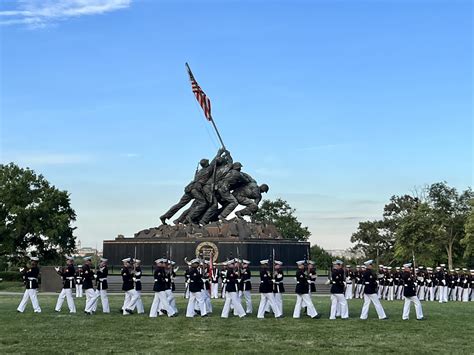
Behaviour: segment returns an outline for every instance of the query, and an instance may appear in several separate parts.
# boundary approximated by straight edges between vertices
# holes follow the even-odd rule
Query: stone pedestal
[[[62,283],[61,278],[56,271],[53,266],[42,266],[40,268],[41,276],[41,280],[40,291],[45,292],[60,292],[62,288]]]

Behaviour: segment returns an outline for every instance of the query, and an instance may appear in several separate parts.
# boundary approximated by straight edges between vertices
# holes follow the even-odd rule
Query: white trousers
[[[439,297],[439,302],[442,303],[448,302],[448,286],[440,286],[438,287]]]
[[[339,294],[331,294],[331,305],[330,318],[328,319],[336,319],[336,315],[338,312],[338,306],[340,309],[340,315],[342,319],[346,319],[349,317],[348,306],[347,301],[343,293]]]
[[[427,295],[425,297],[426,300],[430,301],[434,301],[435,299],[435,288],[433,287],[427,287]]]
[[[426,296],[426,288],[423,284],[422,286],[419,286],[419,288],[418,297],[420,301],[424,301]]]
[[[280,309],[277,305],[275,301],[275,297],[273,293],[273,292],[269,293],[261,293],[261,298],[258,310],[257,317],[257,318],[262,319],[264,318],[265,312],[268,303],[270,306],[270,310],[274,313],[275,317],[280,317],[282,314]]]
[[[123,315],[128,315],[129,313],[125,311],[128,310],[132,310],[135,308],[139,298],[139,295],[135,289],[130,289],[132,290],[125,291],[125,294],[123,308]]]
[[[194,317],[195,313],[195,301],[199,305],[199,309],[201,313],[201,317],[207,314],[206,305],[201,292],[190,292],[190,294],[187,307],[186,316],[187,317]]]
[[[469,300],[469,288],[464,288],[462,292],[462,302],[468,302]]]
[[[394,287],[392,286],[387,286],[388,288],[387,292],[386,297],[387,300],[392,301],[394,300]]]
[[[399,287],[398,285],[397,295],[397,299],[400,300],[402,299],[403,294],[403,290],[404,286],[400,285]]]
[[[461,286],[457,286],[457,301],[462,301],[463,295],[463,288]]]
[[[253,311],[252,300],[251,295],[251,291],[243,291],[243,295],[242,295],[245,301],[246,307],[246,312],[247,314],[251,314]]]
[[[417,320],[423,318],[422,306],[420,301],[417,296],[413,296],[411,297],[405,297],[402,319],[404,320],[408,320],[409,318],[410,308],[410,304],[414,302],[416,313]]]
[[[66,298],[68,306],[70,313],[76,313],[76,306],[75,308],[74,300],[72,294],[72,289],[67,289],[63,288],[60,293],[58,297],[55,309],[55,311],[59,312],[60,311],[65,298]]]
[[[135,305],[138,314],[142,314],[146,311],[144,311],[144,307],[143,302],[141,298],[141,291],[139,291],[135,290],[137,295],[137,300]]]
[[[362,291],[363,285],[361,284],[357,284],[356,289],[356,293],[355,298],[362,298]]]
[[[169,304],[176,314],[177,312],[178,314],[178,309],[177,309],[175,297],[171,289],[169,289],[165,291],[166,296]]]
[[[26,289],[24,293],[21,301],[17,309],[17,311],[23,313],[26,307],[29,298],[31,300],[32,306],[35,313],[41,313],[41,308],[40,308],[37,296],[37,289]]]
[[[206,309],[207,313],[212,313],[212,305],[210,295],[208,290],[206,289],[202,289],[201,292],[201,294],[206,305]]]
[[[82,298],[83,296],[83,285],[81,284],[76,284],[76,298]]]
[[[351,284],[347,284],[346,287],[345,294],[345,298],[348,300],[353,298],[353,285]]]
[[[159,292],[155,292],[154,298],[150,309],[149,317],[153,317],[151,318],[157,317],[157,315],[160,309],[163,309],[167,311],[167,313],[168,317],[172,317],[176,312],[175,311],[171,306],[168,300],[166,293],[166,291],[161,291]]]
[[[239,298],[237,292],[226,292],[224,306],[221,315],[222,318],[228,318],[230,310],[232,304],[234,308],[234,313],[240,317],[241,318],[245,316],[246,314],[239,300]]]
[[[86,300],[85,308],[85,312],[92,312],[94,309],[96,301],[97,303],[98,296],[93,288],[90,288],[85,290]]]
[[[307,307],[307,314],[312,317],[314,317],[318,314],[312,302],[311,298],[309,294],[297,294],[296,297],[297,297],[293,315],[293,318],[300,318],[301,310],[303,306]]]
[[[101,299],[102,309],[103,313],[110,313],[110,309],[108,295],[107,290],[97,290],[95,291],[97,300],[94,304],[91,311],[96,312],[98,304],[98,300],[99,298]]]
[[[371,301],[374,305],[379,318],[380,319],[386,318],[386,315],[378,297],[377,294],[373,293],[375,294],[364,294],[364,302],[360,318],[364,320],[367,319],[369,311]]]
[[[276,304],[279,310],[280,314],[283,314],[283,302],[282,293],[274,293],[275,301]]]
[[[385,290],[384,286],[379,286],[377,293],[379,299],[382,299],[384,294],[384,290]]]
[[[211,298],[215,299],[219,298],[219,287],[218,283],[211,283]]]

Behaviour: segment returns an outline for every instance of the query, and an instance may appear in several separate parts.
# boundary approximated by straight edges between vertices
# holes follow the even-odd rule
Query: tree
[[[469,258],[474,256],[474,199],[470,199],[470,204],[471,208],[468,214],[464,228],[465,234],[464,238],[461,241],[461,245],[465,246],[464,257]]]
[[[304,241],[308,240],[311,234],[307,227],[303,227],[295,215],[296,210],[290,207],[287,201],[280,199],[274,201],[264,200],[256,214],[252,217],[252,221],[257,222],[264,222],[274,224],[281,233],[284,238],[289,239],[294,239]]]
[[[317,245],[313,245],[310,249],[310,254],[311,260],[315,261],[317,269],[322,270],[328,270],[328,268],[332,265],[333,257],[325,250],[319,246]]]
[[[41,175],[37,175],[30,168],[23,169],[12,163],[6,165],[0,165],[0,255],[8,256],[12,260],[19,259],[31,253],[40,257],[43,262],[52,261],[62,254],[71,254],[75,248],[75,237],[73,233],[74,229],[71,225],[76,217],[74,210],[70,207],[70,199],[67,191],[61,191],[51,184]]]
[[[438,231],[435,235],[434,242],[446,251],[449,269],[453,269],[453,258],[455,249],[460,247],[460,241],[464,236],[464,227],[466,223],[468,215],[471,209],[470,201],[474,196],[473,192],[469,189],[459,194],[456,189],[448,186],[446,182],[440,182],[431,185],[428,189],[428,202],[433,211]]]
[[[434,264],[439,258],[439,249],[432,242],[433,238],[439,233],[439,229],[436,224],[435,215],[427,203],[419,203],[416,207],[410,210],[409,213],[399,220],[396,229],[396,237],[394,246],[395,252],[395,257],[400,261],[408,261],[414,259],[418,265]]]
[[[365,222],[360,222],[357,231],[351,235],[351,242],[356,243],[353,249],[355,252],[360,251],[364,254],[366,258],[374,259],[377,263],[382,262],[385,264],[389,264],[393,258],[393,241],[390,234],[387,231],[383,221],[367,221]]]

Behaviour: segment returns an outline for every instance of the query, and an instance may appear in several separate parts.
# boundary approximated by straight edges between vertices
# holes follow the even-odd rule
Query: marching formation
[[[449,301],[460,301],[467,302],[472,299],[472,285],[474,277],[473,271],[466,268],[455,268],[448,271],[444,263],[434,268],[419,266],[414,269],[413,274],[416,291],[416,295],[420,301],[438,301],[441,303]],[[386,301],[400,300],[404,299],[403,290],[404,290],[403,267],[391,267],[379,265],[377,276],[378,286],[377,297]],[[344,277],[346,282],[345,299],[359,298],[363,298],[364,290],[364,284],[363,275],[366,270],[366,265],[359,265],[354,269],[348,264],[344,270]]]
[[[431,268],[412,268],[411,262],[393,270],[380,265],[378,273],[374,272],[374,260],[368,260],[354,271],[340,260],[336,260],[327,281],[331,286],[331,308],[329,319],[349,319],[348,299],[363,298],[364,302],[359,319],[367,319],[370,305],[374,305],[379,319],[388,319],[380,300],[404,299],[402,320],[407,320],[413,302],[418,320],[424,319],[421,300],[445,302],[455,300],[466,302],[473,300],[472,293],[474,286],[474,270],[453,270],[447,273],[442,265],[433,273]],[[185,272],[185,296],[188,301],[185,316],[191,318],[196,316],[205,317],[213,313],[212,299],[222,297],[225,301],[220,317],[228,318],[230,314],[243,318],[253,313],[250,261],[235,258],[220,264],[220,271],[211,259],[207,260],[197,258],[187,262],[188,268]],[[55,311],[60,313],[65,299],[70,313],[76,313],[73,289],[77,298],[86,297],[84,312],[89,316],[97,312],[99,297],[103,313],[110,313],[107,278],[108,274],[107,259],[101,258],[100,264],[93,270],[90,257],[84,258],[84,265],[75,266],[73,257],[66,257],[66,265],[55,269],[61,278],[63,286],[57,300]],[[282,296],[285,292],[283,262],[276,260],[260,260],[259,281],[260,301],[256,318],[263,319],[267,313],[277,318],[284,317]],[[148,316],[153,318],[160,316],[174,317],[178,315],[175,296],[176,263],[166,258],[155,260],[154,279],[154,296]],[[313,261],[303,260],[297,262],[295,294],[296,300],[292,318],[299,318],[304,314],[314,319],[321,317],[314,304],[311,295],[316,292],[316,269]],[[146,311],[141,298],[142,285],[141,281],[142,273],[140,259],[124,258],[121,272],[124,301],[120,311],[125,316],[135,313],[142,314]],[[37,296],[40,271],[38,265],[38,258],[32,257],[30,267],[20,269],[26,289],[17,311],[23,313],[30,299],[35,313],[41,312]]]

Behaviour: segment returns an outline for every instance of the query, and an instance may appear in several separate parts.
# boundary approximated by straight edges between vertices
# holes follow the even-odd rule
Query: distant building
[[[91,256],[95,255],[102,256],[102,251],[97,250],[96,248],[88,247],[80,247],[82,248],[78,248],[77,251],[76,255],[79,256],[83,257],[86,256]]]
[[[336,257],[340,257],[348,259],[359,259],[363,257],[363,254],[360,252],[355,252],[350,249],[334,249],[330,250],[326,250],[331,256]]]

